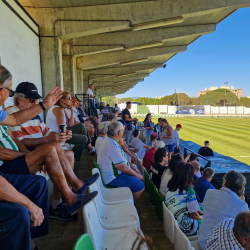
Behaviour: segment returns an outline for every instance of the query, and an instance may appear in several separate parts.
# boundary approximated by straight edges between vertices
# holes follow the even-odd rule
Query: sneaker
[[[77,194],[81,194],[85,193],[85,192],[89,186],[96,182],[99,177],[99,173],[97,173],[92,176],[92,177],[85,180],[84,179],[84,184],[82,188],[81,187],[78,191],[74,192]]]
[[[77,201],[73,204],[67,208],[67,212],[71,215],[73,215],[82,207],[86,205],[90,202],[98,195],[98,191],[94,191],[94,192],[86,194],[79,194],[77,197]]]
[[[53,209],[51,205],[49,208],[49,218],[52,218],[64,221],[70,221],[76,219],[76,218],[78,215],[78,213],[73,214],[75,215],[70,215],[67,210],[66,205],[63,203],[62,203],[58,205],[56,209]]]

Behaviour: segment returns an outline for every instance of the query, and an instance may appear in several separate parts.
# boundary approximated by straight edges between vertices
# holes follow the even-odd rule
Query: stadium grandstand
[[[139,102],[110,105],[105,101],[105,97],[124,93],[149,76],[155,70],[166,66],[166,62],[181,52],[185,52],[189,46],[203,35],[216,31],[216,25],[239,9],[250,7],[250,0],[229,0],[225,1],[209,0],[50,0],[1,0],[0,8],[0,123],[0,250],[55,250],[59,249],[90,250],[128,250],[143,249],[192,250],[219,249],[220,244],[225,244],[224,249],[250,249],[250,216],[248,211],[250,202],[250,162],[239,162],[238,153],[245,158],[249,152],[240,146],[240,140],[247,140],[248,131],[245,138],[236,132],[243,127],[228,120],[232,127],[232,135],[236,137],[234,150],[230,156],[224,155],[223,146],[229,148],[230,141],[224,133],[225,123],[219,125],[212,121],[209,128],[203,129],[206,121],[185,119],[185,114],[189,117],[196,114],[207,116],[230,115],[248,115],[249,109],[240,107],[214,107],[210,105],[143,105]],[[186,138],[179,136],[183,129],[187,129]],[[244,120],[244,126],[248,126],[248,121]],[[216,137],[215,132],[220,134],[220,139]]]

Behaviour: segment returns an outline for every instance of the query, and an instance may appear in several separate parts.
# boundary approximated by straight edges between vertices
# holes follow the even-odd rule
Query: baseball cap
[[[15,92],[18,93],[23,93],[27,98],[28,99],[34,100],[42,98],[38,93],[38,90],[34,83],[28,82],[21,82],[16,88]]]
[[[155,132],[151,134],[155,137],[158,137],[158,134]]]
[[[176,127],[182,128],[181,124],[177,124]]]

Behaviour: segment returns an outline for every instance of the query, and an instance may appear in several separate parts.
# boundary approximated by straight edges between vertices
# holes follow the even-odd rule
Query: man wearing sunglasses
[[[54,142],[58,142],[63,144],[72,137],[72,132],[67,130],[67,133],[56,133],[52,131],[48,128],[39,115],[37,115],[32,119],[24,123],[14,127],[10,127],[13,136],[22,142],[28,149],[33,150],[39,146]],[[21,110],[30,108],[36,104],[42,97],[39,95],[37,87],[33,83],[27,82],[21,82],[17,87],[13,99],[14,105],[6,108],[5,110],[8,114],[12,114]],[[54,195],[52,200],[52,204],[49,210],[49,217],[67,221],[75,219],[77,214],[72,216],[68,214],[64,204],[62,203],[61,194],[56,186],[54,186]],[[67,159],[72,169],[74,169],[74,165],[75,161],[73,151],[69,150],[64,150],[64,155]]]
[[[89,185],[91,180],[82,181],[77,179],[72,170],[67,159],[64,159],[65,166],[56,156],[58,150],[63,154],[59,143],[55,142],[50,146],[42,145],[31,152],[18,140],[14,138],[7,126],[16,126],[24,123],[30,120],[43,111],[53,106],[56,101],[61,98],[61,92],[60,88],[56,87],[44,98],[43,102],[34,105],[28,109],[21,110],[13,114],[8,114],[4,111],[0,110],[0,207],[0,234],[1,250],[14,249],[34,249],[35,247],[31,242],[31,238],[41,237],[48,233],[48,190],[45,178],[38,176],[30,176],[38,170],[45,170],[45,166],[51,178],[65,199],[68,213],[72,215],[80,208],[93,199],[97,195],[97,191],[86,195],[82,194]],[[13,96],[12,89],[12,75],[6,68],[0,65],[0,105],[3,105],[6,100],[9,96]],[[67,181],[71,184],[72,190],[69,187]]]

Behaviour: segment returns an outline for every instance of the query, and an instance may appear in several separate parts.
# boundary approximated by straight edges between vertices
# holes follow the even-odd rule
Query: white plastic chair
[[[104,249],[113,250],[131,250],[134,243],[137,237],[136,230],[142,233],[140,229],[136,229],[133,227],[127,227],[119,229],[113,230],[106,230],[100,225],[100,221],[98,217],[96,208],[93,201],[83,207],[83,218],[85,222],[86,228],[86,232],[90,237],[94,246],[94,250],[106,250]],[[142,245],[145,246],[139,249],[143,250],[147,250],[147,245]],[[119,220],[119,218],[116,219]]]
[[[163,222],[164,232],[167,237],[170,241],[172,243],[174,243],[175,238],[174,235],[175,231],[174,230],[175,219],[173,215],[169,209],[168,209],[163,200],[162,204],[163,208]]]
[[[198,239],[196,240],[190,241],[191,246],[196,250],[201,250],[200,245],[199,247]]]
[[[98,187],[98,192],[101,196],[101,199],[104,204],[109,205],[123,203],[128,202],[132,204],[134,204],[134,202],[131,190],[128,187],[112,188],[109,189],[104,187],[100,176],[96,182]],[[93,168],[92,170],[92,174],[98,173],[101,174],[97,168]]]
[[[94,203],[100,219],[100,223],[103,228],[111,230],[112,229],[116,229],[125,227],[129,227],[140,228],[140,224],[138,214],[133,204],[129,203],[130,202],[116,204],[108,205],[104,204],[101,199],[101,195],[99,193],[94,200]],[[93,183],[89,188],[91,192],[95,191],[99,191],[96,183]]]
[[[174,250],[195,250],[191,245],[190,241],[189,240],[186,236],[181,230],[179,227],[178,223],[175,219],[174,228]]]

